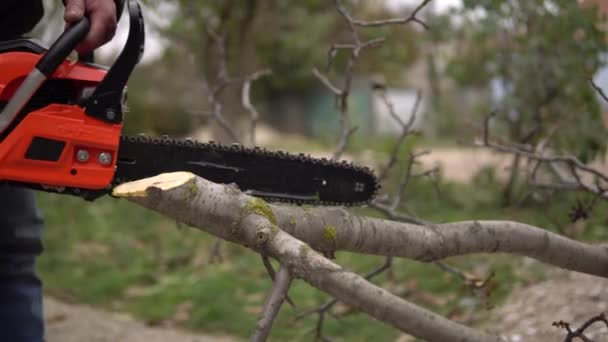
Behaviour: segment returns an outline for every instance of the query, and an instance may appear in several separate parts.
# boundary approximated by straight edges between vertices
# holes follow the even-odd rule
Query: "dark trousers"
[[[3,185],[0,188],[0,341],[31,342],[44,340],[44,325],[42,305],[42,285],[35,271],[35,261],[42,251],[41,237],[43,222],[41,214],[36,207],[33,192],[20,188]]]

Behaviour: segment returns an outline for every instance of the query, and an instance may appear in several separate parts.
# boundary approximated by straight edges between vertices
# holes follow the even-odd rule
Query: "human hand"
[[[77,22],[86,14],[90,21],[90,28],[89,32],[82,42],[76,47],[76,51],[81,54],[85,54],[106,43],[114,36],[117,24],[116,5],[114,0],[65,0],[65,12],[64,19],[68,27]]]

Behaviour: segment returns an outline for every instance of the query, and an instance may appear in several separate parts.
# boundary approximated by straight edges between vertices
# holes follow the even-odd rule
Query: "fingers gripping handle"
[[[82,54],[79,53],[78,58],[79,61],[87,63],[94,63],[95,61],[95,55],[94,51],[89,51],[89,52]],[[117,22],[120,21],[125,5],[125,0],[115,0]]]

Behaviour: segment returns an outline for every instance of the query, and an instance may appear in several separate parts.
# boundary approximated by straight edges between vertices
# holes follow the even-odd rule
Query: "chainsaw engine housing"
[[[111,123],[89,116],[80,105],[86,97],[104,78],[107,72],[104,68],[91,64],[65,60],[36,92],[18,115],[0,135],[0,179],[12,181],[43,184],[50,186],[69,186],[96,189],[101,189],[108,185],[113,177],[122,123]],[[0,44],[0,108],[5,106],[26,77],[39,61],[46,49],[33,40],[21,39]]]

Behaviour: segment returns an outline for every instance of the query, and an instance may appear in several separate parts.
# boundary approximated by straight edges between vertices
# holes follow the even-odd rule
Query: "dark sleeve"
[[[42,0],[2,0],[2,4],[0,7],[0,41],[10,40],[25,35],[33,29],[41,19],[44,13],[44,10]]]

